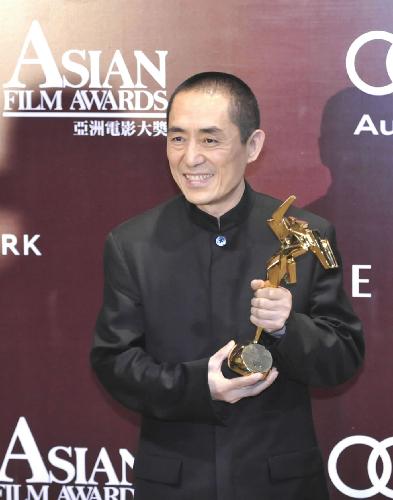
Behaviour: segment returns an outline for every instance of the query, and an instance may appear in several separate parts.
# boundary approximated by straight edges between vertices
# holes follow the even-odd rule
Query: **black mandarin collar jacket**
[[[257,397],[244,399],[233,405],[211,400],[207,379],[208,358],[231,339],[245,343],[253,338],[256,328],[249,322],[252,278],[265,278],[265,262],[278,250],[278,241],[265,222],[281,202],[268,196],[257,193],[247,186],[241,202],[219,221],[191,205],[179,196],[118,226],[107,238],[104,257],[105,278],[103,304],[97,320],[91,359],[98,378],[115,399],[143,415],[139,447],[135,463],[136,500],[201,500],[237,500],[266,498],[270,500],[324,500],[328,498],[322,462],[313,427],[308,387],[340,384],[350,378],[361,364],[364,348],[360,324],[342,289],[342,269],[324,271],[314,255],[306,254],[297,260],[298,283],[289,287],[293,297],[293,308],[287,323],[285,336],[278,340],[263,336],[272,353],[280,375],[273,385]],[[308,221],[310,226],[328,238],[335,250],[334,230],[328,222],[303,210],[291,208],[289,214]],[[223,365],[225,377],[236,376]],[[217,237],[225,237],[225,245],[217,245]]]
[[[194,223],[209,231],[223,234],[230,229],[241,224],[248,216],[252,206],[252,192],[250,186],[246,183],[244,192],[241,199],[237,205],[222,216],[219,219],[201,210],[196,206],[185,200],[185,203],[189,212],[190,218]]]

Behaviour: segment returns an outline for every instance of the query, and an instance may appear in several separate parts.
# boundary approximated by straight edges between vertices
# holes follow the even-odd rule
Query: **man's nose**
[[[188,166],[192,167],[197,166],[204,162],[204,157],[199,144],[195,141],[189,141],[186,147],[185,154],[185,161],[187,165]]]

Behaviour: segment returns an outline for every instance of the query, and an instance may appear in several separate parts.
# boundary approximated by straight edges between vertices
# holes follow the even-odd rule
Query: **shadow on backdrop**
[[[356,434],[363,434],[382,439],[391,435],[391,412],[390,397],[384,397],[391,393],[391,383],[393,379],[393,367],[389,355],[393,350],[391,330],[393,315],[391,303],[391,257],[393,249],[393,239],[391,229],[393,210],[392,200],[393,174],[393,141],[392,128],[393,96],[375,97],[364,93],[355,88],[347,88],[332,96],[327,102],[322,115],[320,142],[320,153],[322,162],[331,172],[331,184],[325,196],[315,201],[306,208],[330,220],[336,226],[338,243],[343,258],[345,284],[348,294],[352,295],[351,272],[352,265],[370,265],[371,269],[360,269],[360,277],[371,281],[360,285],[360,293],[371,293],[372,297],[353,297],[352,302],[363,323],[366,342],[366,357],[364,367],[358,376],[342,386],[328,390],[313,390],[313,408],[322,446],[326,455],[341,437]],[[365,476],[357,471],[366,470],[369,450],[364,448],[355,455],[348,453],[341,458],[340,474],[344,482],[354,488],[367,489],[370,485]],[[353,134],[364,116],[369,115],[364,127],[374,130],[364,130],[358,135]],[[385,122],[385,128],[391,135],[382,135],[381,130],[381,120]],[[342,498],[335,489],[332,493],[332,500]]]

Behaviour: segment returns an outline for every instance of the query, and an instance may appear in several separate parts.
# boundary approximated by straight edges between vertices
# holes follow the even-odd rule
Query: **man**
[[[114,398],[143,415],[140,442],[134,469],[137,500],[239,500],[316,500],[328,498],[322,463],[313,428],[308,386],[340,384],[354,374],[363,359],[363,343],[360,323],[354,315],[342,289],[341,270],[324,271],[313,255],[307,254],[297,260],[298,281],[296,285],[274,289],[266,287],[260,278],[265,262],[278,250],[278,241],[265,222],[280,204],[278,200],[254,192],[244,181],[245,166],[257,158],[263,146],[264,134],[259,128],[259,113],[256,99],[247,85],[236,77],[223,73],[202,73],[187,80],[176,89],[169,103],[167,151],[171,172],[182,193],[168,202],[122,224],[109,234],[106,244],[104,302],[98,318],[91,360],[100,380]],[[237,378],[225,365],[234,341],[246,342],[254,337],[254,324],[267,330],[262,339],[272,353],[275,367],[264,381],[259,373]],[[291,214],[307,221],[334,245],[334,231],[325,220],[293,207]]]

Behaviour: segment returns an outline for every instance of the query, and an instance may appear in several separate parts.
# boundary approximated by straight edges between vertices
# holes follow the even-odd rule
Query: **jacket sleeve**
[[[361,365],[364,355],[364,343],[361,323],[355,314],[343,288],[343,280],[340,256],[336,250],[335,235],[334,229],[331,225],[325,233],[339,262],[339,269],[324,270],[316,258],[307,314],[292,311],[287,321],[286,328],[286,333],[274,346],[274,355],[278,365],[290,378],[312,386],[330,386],[342,383],[349,379]]]
[[[111,233],[107,238],[104,254],[104,283],[103,304],[97,319],[90,359],[97,376],[101,383],[113,397],[128,408],[139,412],[147,416],[165,420],[178,420],[205,421],[213,423],[220,423],[211,397],[207,378],[209,358],[194,361],[175,364],[160,362],[152,358],[144,349],[144,310],[136,280],[132,276],[122,253],[121,248]]]

